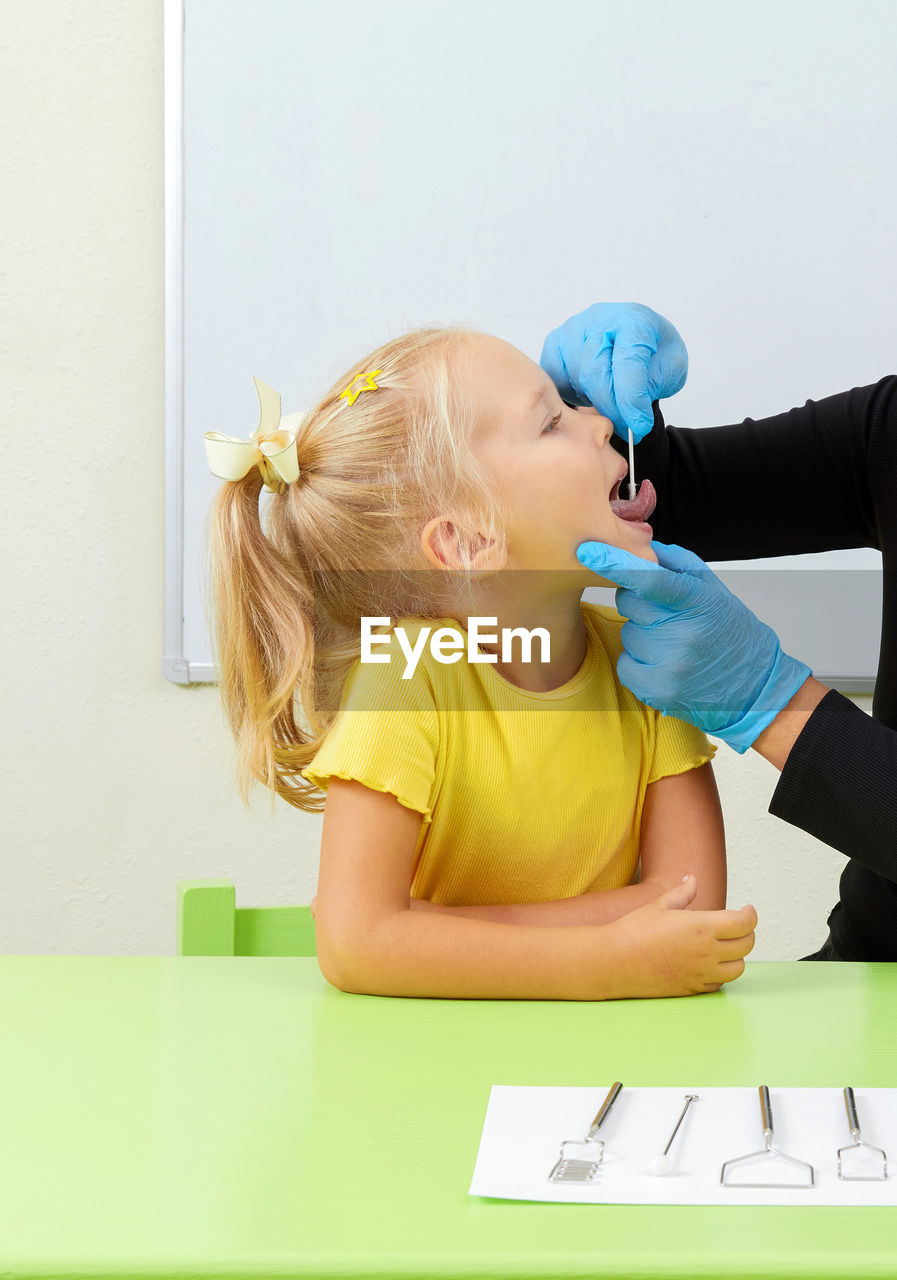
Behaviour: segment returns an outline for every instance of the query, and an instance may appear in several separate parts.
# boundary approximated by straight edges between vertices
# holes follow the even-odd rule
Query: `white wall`
[[[0,951],[7,953],[170,953],[173,949],[176,879],[222,875],[235,880],[241,905],[307,901],[314,890],[320,819],[280,806],[272,819],[260,793],[255,814],[244,812],[232,781],[233,751],[214,687],[172,685],[162,677],[163,347],[163,99],[162,0],[98,0],[83,6],[60,0],[7,0],[0,62],[4,108],[0,124],[6,183],[0,262],[4,291],[0,403],[5,407],[3,526],[3,664],[7,679],[0,784],[4,826],[0,870]],[[765,813],[776,772],[761,759],[720,748],[717,773],[730,835],[730,906],[752,900],[761,916],[755,959],[795,959],[820,945],[844,859]],[[563,317],[545,316],[546,330]]]

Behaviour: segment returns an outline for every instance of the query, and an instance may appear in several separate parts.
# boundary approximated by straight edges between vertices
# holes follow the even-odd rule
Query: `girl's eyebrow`
[[[543,386],[529,401],[527,409],[529,413],[536,408],[542,403],[546,401],[549,393],[549,388]]]

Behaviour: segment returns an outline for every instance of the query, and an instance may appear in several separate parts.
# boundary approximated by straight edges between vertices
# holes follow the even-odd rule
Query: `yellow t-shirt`
[[[639,829],[647,785],[662,777],[686,771],[711,760],[716,750],[695,727],[647,708],[619,683],[615,671],[624,619],[610,608],[584,602],[581,606],[587,632],[587,654],[578,672],[560,688],[546,692],[525,691],[500,676],[492,663],[441,662],[432,657],[428,640],[412,678],[401,678],[407,663],[392,631],[387,664],[357,663],[347,679],[336,720],[303,776],[326,790],[333,775],[394,795],[403,805],[422,813],[411,887],[411,895],[448,905],[548,901],[632,884],[639,864]],[[396,619],[413,645],[421,627],[460,626],[455,619]]]

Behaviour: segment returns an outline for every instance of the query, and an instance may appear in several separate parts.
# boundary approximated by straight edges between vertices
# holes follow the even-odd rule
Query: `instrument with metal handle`
[[[774,1187],[815,1186],[815,1172],[812,1164],[787,1155],[773,1145],[774,1131],[771,1104],[768,1088],[764,1085],[758,1088],[764,1137],[764,1149],[724,1162],[720,1176],[720,1184],[727,1186],[758,1187]],[[758,1160],[766,1160],[779,1166],[783,1164],[800,1169],[800,1181],[775,1182],[757,1181],[749,1178],[745,1180],[737,1180],[731,1177],[729,1171],[737,1166]]]
[[[844,1088],[843,1093],[850,1132],[855,1142],[838,1150],[838,1176],[841,1181],[872,1181],[887,1180],[887,1156],[884,1150],[866,1142],[862,1139],[853,1088],[848,1086]],[[854,1172],[849,1171],[850,1166],[854,1166]]]
[[[768,1087],[764,1085],[759,1087],[759,1093],[763,1128],[766,1148],[770,1148],[774,1134],[771,1104]]]
[[[650,1168],[651,1173],[660,1176],[668,1173],[671,1166],[669,1155],[670,1149],[688,1110],[693,1101],[700,1100],[699,1095],[687,1094],[684,1099],[684,1105],[677,1122],[662,1154],[652,1160]]]
[[[612,1107],[623,1087],[621,1082],[615,1082],[605,1099],[601,1107],[595,1117],[589,1129],[587,1136],[587,1140],[594,1139],[603,1122],[609,1113]]]
[[[596,1136],[623,1087],[621,1082],[615,1082],[594,1118],[585,1138],[577,1140],[571,1139],[562,1142],[559,1157],[547,1179],[554,1182],[566,1182],[589,1183],[595,1181],[605,1153],[605,1142]],[[577,1155],[573,1154],[574,1150],[578,1151]]]

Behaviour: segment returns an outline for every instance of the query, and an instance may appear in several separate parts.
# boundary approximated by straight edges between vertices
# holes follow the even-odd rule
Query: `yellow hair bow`
[[[222,479],[234,481],[244,478],[254,465],[258,466],[266,490],[276,493],[284,493],[287,485],[298,479],[300,473],[295,433],[281,428],[281,398],[279,393],[257,378],[253,378],[260,403],[260,415],[259,424],[247,440],[213,431],[204,433],[204,439],[208,463],[212,473]]]

